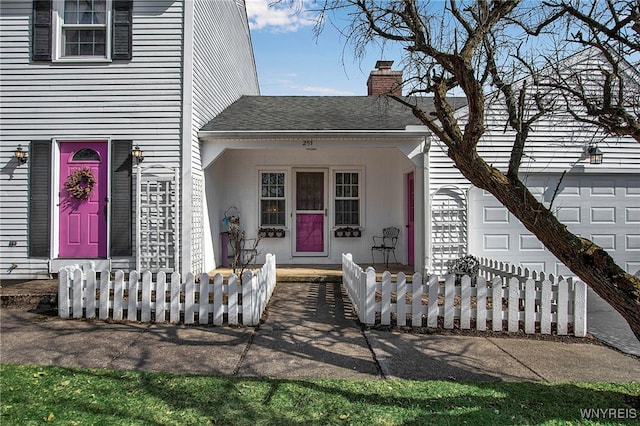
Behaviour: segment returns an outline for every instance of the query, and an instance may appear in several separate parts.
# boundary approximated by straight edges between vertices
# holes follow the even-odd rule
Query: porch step
[[[278,265],[276,269],[276,278],[277,282],[299,282],[318,283],[342,283],[342,276],[341,265]],[[402,265],[390,265],[387,269],[384,264],[375,264],[373,266],[376,271],[377,279],[380,280],[383,272],[388,270],[391,272],[394,279],[400,271],[404,272],[407,277],[407,282],[411,282],[413,271],[410,266]],[[208,273],[212,276],[220,272],[224,277],[229,276],[232,272],[232,268],[219,268]],[[365,268],[372,265],[366,265],[362,268]]]
[[[12,308],[33,309],[39,312],[45,312],[53,310],[57,308],[58,284],[57,280],[48,279],[46,280],[3,280],[0,286],[0,306],[3,308]]]

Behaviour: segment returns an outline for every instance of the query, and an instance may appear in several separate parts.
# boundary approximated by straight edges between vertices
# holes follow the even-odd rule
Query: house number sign
[[[303,140],[302,145],[302,146],[309,147],[313,146],[313,140]]]

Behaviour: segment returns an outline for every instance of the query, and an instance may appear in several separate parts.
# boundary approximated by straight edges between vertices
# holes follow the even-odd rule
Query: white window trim
[[[364,168],[360,167],[353,167],[351,168],[333,168],[331,171],[331,204],[330,208],[332,212],[331,219],[333,226],[332,230],[343,227],[350,226],[356,226],[356,225],[340,225],[336,224],[335,209],[335,201],[338,199],[336,195],[336,173],[358,173],[359,213],[359,223],[358,227],[363,230],[365,226],[365,191]],[[347,198],[339,198],[343,200]]]
[[[257,170],[257,194],[258,198],[257,205],[257,227],[258,229],[262,227],[279,228],[286,230],[288,230],[288,219],[290,216],[290,207],[291,199],[289,189],[289,175],[288,170],[281,168],[262,168]],[[284,225],[265,225],[261,224],[262,218],[261,203],[262,199],[285,200]],[[280,198],[274,198],[270,197],[262,198],[262,173],[284,173],[284,197]]]
[[[106,0],[106,36],[105,57],[89,56],[72,56],[66,57],[62,56],[63,48],[63,39],[62,35],[64,10],[64,0],[54,0],[52,5],[53,9],[52,18],[52,62],[68,62],[79,63],[77,62],[104,63],[111,62],[112,42],[112,0]],[[69,25],[68,27],[84,28],[99,27],[103,27],[100,25],[91,24],[93,25]]]

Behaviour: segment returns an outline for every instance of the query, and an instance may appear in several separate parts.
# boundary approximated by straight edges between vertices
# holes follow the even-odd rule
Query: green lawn
[[[355,425],[446,424],[508,425],[515,424],[640,424],[640,383],[613,384],[589,383],[578,384],[514,383],[461,383],[437,381],[381,380],[359,381],[335,380],[282,380],[278,379],[196,376],[157,373],[59,368],[2,364],[0,368],[0,396],[1,408],[0,425],[52,424],[75,425],[133,425],[142,424],[165,425],[244,425],[351,424]],[[606,409],[608,418],[591,423],[581,417],[581,409]],[[615,419],[610,409],[615,409],[615,416],[628,419]]]

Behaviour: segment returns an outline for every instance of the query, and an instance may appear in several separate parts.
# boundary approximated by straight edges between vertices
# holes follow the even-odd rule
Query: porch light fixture
[[[590,145],[588,148],[587,152],[589,156],[590,164],[602,164],[603,160],[603,152],[598,149],[597,145]]]
[[[133,149],[131,153],[134,158],[137,162],[137,164],[139,164],[144,161],[143,152],[137,144]]]
[[[25,164],[27,162],[28,158],[27,154],[23,149],[21,144],[19,144],[14,152],[14,156],[21,164]]]

